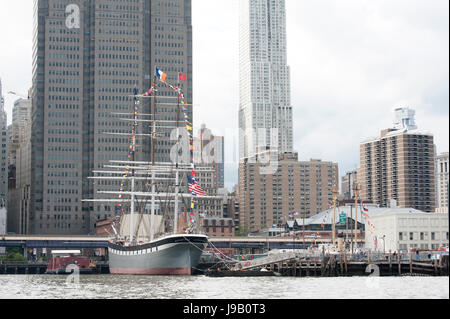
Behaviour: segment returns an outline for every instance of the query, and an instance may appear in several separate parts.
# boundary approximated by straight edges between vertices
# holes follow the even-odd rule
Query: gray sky
[[[416,110],[416,121],[419,128],[433,133],[438,152],[449,151],[449,2],[444,0],[287,0],[288,62],[291,68],[292,101],[294,109],[294,141],[301,160],[316,158],[338,162],[341,175],[359,165],[359,145],[362,140],[379,134],[379,130],[392,126],[394,107],[407,106]],[[229,188],[237,181],[237,165],[232,163],[236,154],[239,96],[239,65],[238,0],[193,0],[194,56],[194,77],[195,123],[198,128],[203,122],[218,135],[225,134],[227,163],[226,183]],[[32,1],[28,0],[0,1],[0,71],[5,93],[11,90],[26,93],[31,84],[32,26]],[[14,96],[6,96],[6,106],[9,122]]]

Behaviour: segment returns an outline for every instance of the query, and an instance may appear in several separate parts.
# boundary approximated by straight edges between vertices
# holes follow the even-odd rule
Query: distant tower
[[[0,136],[1,140],[0,147],[0,202],[3,202],[5,207],[7,202],[8,180],[8,152],[9,154],[7,127],[7,114],[4,108],[4,98],[3,96],[1,78],[0,81]]]
[[[279,153],[293,152],[293,126],[292,109],[290,93],[290,69],[287,64],[286,10],[285,5],[285,0],[240,0],[240,101],[239,116],[240,138],[240,160],[251,157],[260,151],[268,148],[277,149]]]

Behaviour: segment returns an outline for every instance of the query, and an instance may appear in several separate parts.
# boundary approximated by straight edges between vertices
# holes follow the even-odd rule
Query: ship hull
[[[207,236],[197,235],[177,235],[175,236],[169,236],[145,245],[126,247],[120,246],[110,243],[108,251],[110,272],[111,274],[130,275],[182,275],[187,276],[192,275],[192,269],[198,266],[199,261],[203,251],[208,246],[208,240]]]

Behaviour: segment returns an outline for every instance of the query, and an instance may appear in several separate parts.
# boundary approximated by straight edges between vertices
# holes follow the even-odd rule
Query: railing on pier
[[[266,257],[253,260],[240,261],[233,268],[234,271],[244,271],[252,269],[263,269],[276,264],[278,271],[283,271],[296,274],[301,273],[303,268],[309,275],[309,265],[313,263],[315,269],[318,268],[322,276],[333,275],[338,275],[365,274],[367,266],[374,265],[382,269],[385,275],[398,275],[419,273],[420,274],[448,275],[448,255],[434,255],[429,252],[421,254],[408,253],[394,254],[377,253],[367,252],[354,254],[344,253],[336,253],[326,254],[302,252],[286,252],[282,253],[272,254]]]
[[[306,257],[306,254],[300,253],[289,252],[283,253],[273,254],[266,257],[250,260],[240,262],[235,266],[235,270],[243,270],[257,268],[276,263],[284,262],[295,259],[299,258]]]

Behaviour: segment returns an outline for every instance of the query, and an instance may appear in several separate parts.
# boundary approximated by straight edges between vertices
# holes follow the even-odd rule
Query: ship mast
[[[151,146],[151,154],[152,166],[153,166],[151,182],[152,187],[151,208],[151,220],[150,239],[151,243],[154,239],[155,231],[155,202],[156,183],[155,185],[155,168],[154,170],[155,162],[155,153],[156,131],[156,117],[157,109],[156,111],[157,102],[156,85],[157,79],[155,74],[154,79],[155,92],[153,100],[153,104],[152,113],[153,111],[152,121]]]
[[[178,161],[179,157],[179,153],[177,150],[177,154],[176,159],[177,159],[176,166],[176,177],[175,192],[175,196],[174,217],[174,221],[173,232],[175,236],[178,232],[178,208],[179,210],[178,204],[179,196],[178,198],[179,188],[179,169],[178,171],[179,165]],[[177,144],[180,140],[179,120],[180,110],[180,96],[178,93],[177,102],[177,117],[176,124]],[[180,83],[178,80],[178,88],[180,87]]]
[[[134,224],[135,202],[135,194],[134,196],[135,188],[135,171],[133,167],[132,171],[131,188],[131,196],[130,219],[130,245],[132,245],[134,241]],[[133,117],[134,121],[132,131],[132,159],[133,163],[136,159],[135,157],[136,145],[137,122],[138,106],[139,101],[137,97],[138,93],[136,87],[134,90],[134,115]]]

